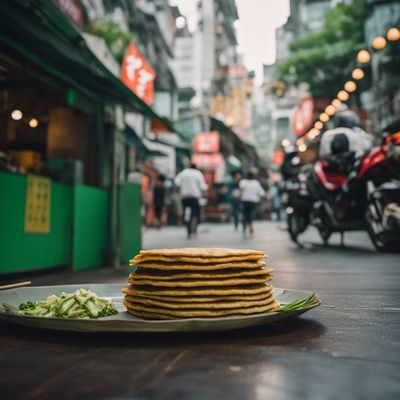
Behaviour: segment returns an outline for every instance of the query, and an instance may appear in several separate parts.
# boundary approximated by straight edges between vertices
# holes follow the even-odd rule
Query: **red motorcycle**
[[[360,158],[354,158],[354,153],[347,151],[338,151],[328,159],[317,161],[313,167],[308,166],[299,175],[299,190],[290,196],[287,209],[288,221],[288,229],[291,239],[298,244],[298,236],[305,231],[309,224],[317,228],[324,243],[327,244],[332,232],[340,232],[343,241],[343,235],[345,231],[366,230],[376,248],[381,251],[391,251],[400,250],[400,132],[384,137],[382,145],[373,149]]]

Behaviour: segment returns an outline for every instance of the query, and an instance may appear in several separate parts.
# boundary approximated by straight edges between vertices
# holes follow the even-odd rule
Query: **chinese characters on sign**
[[[123,61],[121,71],[121,79],[127,87],[128,87],[139,97],[148,104],[152,104],[154,100],[154,82],[156,75],[154,71],[135,45],[131,43],[126,52]]]
[[[223,156],[219,153],[220,149],[220,137],[218,131],[211,131],[209,132],[203,132],[196,134],[193,145],[195,153],[192,157],[192,161],[198,168],[207,169],[215,169],[224,165],[224,161]]]
[[[209,132],[204,132],[197,134],[194,139],[194,151],[197,153],[214,153],[219,151],[219,145],[220,147],[219,138],[219,131],[211,131]]]
[[[224,161],[223,156],[219,153],[205,154],[199,153],[197,153],[192,156],[192,161],[196,166],[196,167],[204,169],[214,169],[224,165]]]
[[[47,178],[34,176],[29,175],[27,179],[27,188],[25,214],[25,233],[50,233],[50,217],[51,195],[51,180]]]
[[[293,123],[293,128],[296,135],[301,135],[305,133],[308,129],[313,121],[314,111],[314,102],[312,97],[308,97],[302,100],[300,106],[296,110],[294,114]]]

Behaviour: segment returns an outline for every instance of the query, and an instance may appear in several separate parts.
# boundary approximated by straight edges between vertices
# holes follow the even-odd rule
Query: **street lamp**
[[[339,99],[334,99],[331,104],[336,108],[338,108],[340,106],[341,102]]]
[[[338,99],[342,101],[343,102],[348,100],[350,96],[348,95],[350,94],[345,91],[346,90],[343,90],[339,91],[337,95]]]
[[[363,70],[360,68],[355,68],[352,72],[352,78],[356,80],[360,80],[360,79],[364,78],[365,75]]]
[[[357,87],[357,85],[352,81],[347,81],[344,86],[344,88],[346,91],[351,93],[356,91]]]
[[[327,122],[330,118],[328,114],[326,113],[322,113],[319,118],[319,120],[323,122]]]
[[[382,36],[378,36],[374,38],[372,42],[372,47],[376,50],[380,50],[386,47],[387,42],[385,38]]]
[[[371,57],[370,53],[367,50],[363,49],[364,50],[360,50],[357,54],[357,58],[356,56],[358,62],[362,64],[368,63],[370,61]]]
[[[400,30],[394,27],[388,30],[386,35],[387,39],[391,41],[395,41],[400,39]]]
[[[322,123],[324,122],[318,121],[316,123],[315,121],[314,128],[315,128],[319,130],[322,129],[324,124]]]
[[[333,116],[336,112],[336,108],[332,105],[328,105],[325,109],[324,112],[330,116]]]

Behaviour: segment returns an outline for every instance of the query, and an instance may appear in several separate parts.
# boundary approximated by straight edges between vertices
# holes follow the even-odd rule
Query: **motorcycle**
[[[304,166],[298,176],[299,188],[290,193],[286,210],[289,234],[292,240],[298,244],[298,237],[311,225],[316,227],[324,243],[328,245],[329,239],[334,232],[341,232],[342,244],[345,231],[367,230],[373,245],[380,251],[391,251],[400,250],[400,132],[385,136],[381,146],[373,148],[365,155],[357,159],[350,152],[344,152],[331,158],[317,161],[314,166]]]

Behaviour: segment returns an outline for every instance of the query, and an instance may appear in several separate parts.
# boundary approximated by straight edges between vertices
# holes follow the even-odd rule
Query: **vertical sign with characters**
[[[140,52],[138,48],[131,42],[126,52],[123,61],[121,71],[121,79],[127,87],[128,87],[139,97],[148,104],[152,104],[154,100],[154,82],[156,75],[154,71]]]
[[[27,179],[27,188],[25,214],[25,233],[50,233],[50,217],[51,195],[51,180],[48,178],[29,175]]]

